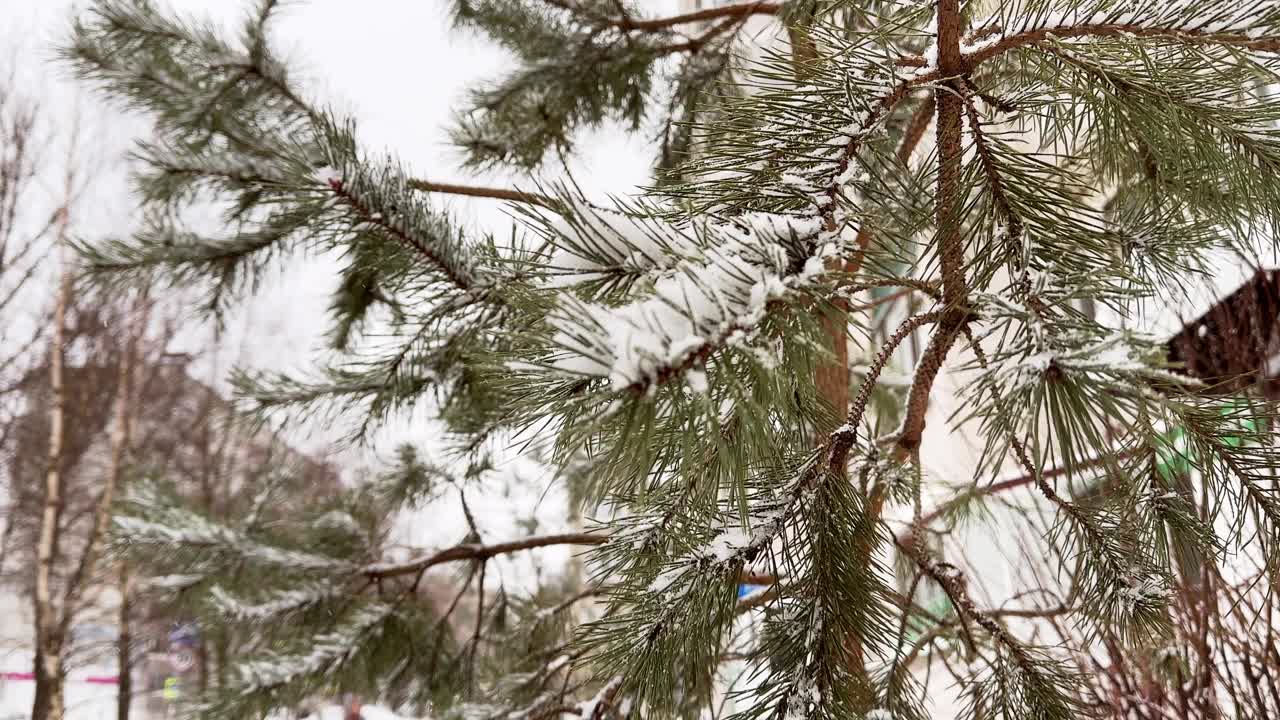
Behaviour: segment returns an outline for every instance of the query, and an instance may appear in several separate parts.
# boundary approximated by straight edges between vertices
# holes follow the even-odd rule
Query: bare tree
[[[85,605],[102,566],[102,543],[116,489],[122,476],[129,438],[130,393],[128,387],[146,317],[139,304],[127,313],[99,300],[77,302],[70,244],[86,182],[95,173],[77,122],[59,130],[36,102],[18,90],[16,62],[0,75],[0,349],[0,478],[4,479],[7,503],[0,543],[0,577],[23,590],[31,600],[35,687],[32,718],[60,718],[64,713],[64,689],[72,627]],[[93,433],[105,429],[101,410],[115,402],[109,461],[91,480],[72,480],[72,470],[91,444]],[[95,363],[116,370],[114,381],[94,388],[72,380]],[[40,385],[40,423],[33,423],[31,390]],[[37,150],[65,143],[61,163]],[[56,192],[45,191],[48,179],[61,173]],[[57,276],[49,277],[50,260],[57,258]],[[109,327],[127,314],[129,327]]]
[[[136,399],[132,387],[149,315],[145,301],[136,301],[127,313],[122,348],[89,355],[79,367],[68,368],[66,360],[68,346],[67,317],[71,306],[70,281],[64,280],[60,288],[54,316],[47,387],[48,439],[33,588],[37,666],[34,718],[61,718],[61,695],[72,648],[68,643],[75,623],[96,605],[101,588],[115,583],[105,578],[112,566],[104,561],[104,543],[116,494],[125,477],[132,440]],[[93,448],[101,443],[108,422],[111,427],[105,461],[98,461]],[[113,373],[115,383],[96,386],[87,380]],[[99,326],[98,334],[107,335],[119,328]],[[111,404],[110,420],[103,418],[102,405]],[[16,454],[19,473],[24,465],[24,453]],[[97,394],[96,402],[85,402],[89,394]]]
[[[49,449],[35,573],[35,665],[36,691],[32,714],[33,720],[59,720],[63,715],[63,685],[65,674],[62,661],[62,636],[57,631],[59,611],[53,604],[53,569],[58,553],[59,529],[63,507],[63,478],[61,473],[63,442],[65,401],[63,379],[63,366],[65,359],[65,324],[72,284],[69,269],[64,269],[56,301],[49,366],[49,379],[51,395]],[[59,222],[60,244],[65,244],[67,214],[65,208]]]
[[[39,135],[39,105],[15,91],[15,63],[7,73],[0,75],[0,398],[7,398],[14,390],[14,378],[25,369],[22,364],[39,354],[38,347],[52,323],[22,317],[22,301],[32,292],[40,279],[37,274],[53,247],[49,239],[60,217],[56,210],[38,223],[30,223],[18,213],[19,207],[29,207],[34,193],[40,160],[34,149],[43,145],[44,138]],[[5,444],[13,430],[12,404],[0,402],[0,446]],[[6,520],[0,536],[0,573],[5,566],[13,524]],[[0,517],[8,516],[9,508],[0,506]]]

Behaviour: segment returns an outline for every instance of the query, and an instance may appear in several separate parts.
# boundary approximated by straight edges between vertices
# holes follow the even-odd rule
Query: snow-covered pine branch
[[[322,572],[341,575],[353,569],[347,562],[326,556],[282,548],[257,542],[232,528],[208,521],[194,513],[179,514],[175,512],[165,517],[163,522],[145,519],[137,516],[119,515],[114,519],[115,544],[137,553],[145,549],[158,552],[195,553],[218,558],[225,564],[240,562],[281,571]]]
[[[613,389],[640,393],[692,371],[726,345],[751,343],[770,303],[791,299],[824,274],[823,258],[835,249],[827,245],[799,263],[786,252],[799,239],[818,235],[819,218],[790,218],[785,216],[759,215],[696,227],[698,242],[681,248],[694,257],[682,260],[680,255],[670,253],[672,268],[653,279],[651,296],[613,308],[565,294],[546,320],[555,333],[552,339],[553,351],[546,363],[551,370],[576,375],[607,378]],[[616,255],[642,253],[645,236],[617,236],[618,243],[606,251]],[[680,238],[687,230],[668,228],[665,237]]]

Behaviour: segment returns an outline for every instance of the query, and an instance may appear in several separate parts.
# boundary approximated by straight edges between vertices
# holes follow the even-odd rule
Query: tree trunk
[[[126,563],[121,563],[119,584],[120,602],[118,619],[117,658],[118,673],[117,698],[117,720],[129,720],[133,691],[132,634],[131,609],[132,578]]]
[[[71,293],[72,276],[68,267],[63,272],[55,304],[54,323],[49,362],[50,384],[50,433],[34,587],[35,633],[35,698],[32,711],[32,720],[61,720],[63,713],[63,680],[61,623],[53,599],[53,570],[57,557],[63,502],[62,452],[64,437],[65,392],[63,378],[66,315]],[[59,218],[59,244],[65,247],[68,213],[64,207]]]
[[[818,442],[824,441],[831,431],[842,424],[849,411],[850,397],[850,385],[848,351],[848,302],[838,298],[833,304],[833,312],[821,318],[821,324],[827,337],[831,357],[815,368],[815,385],[818,396],[827,403],[832,414],[828,421],[818,428],[819,433]],[[796,17],[788,28],[788,32],[795,75],[798,82],[802,82],[811,72],[809,64],[817,60],[819,56],[818,48],[808,28],[813,21],[812,12],[802,17]],[[845,269],[843,260],[833,259],[828,261],[829,269]]]
[[[32,720],[61,720],[64,716],[64,693],[65,671],[61,661],[61,643],[51,645],[52,653],[42,646],[37,649],[35,663],[35,694],[31,716]]]
[[[832,415],[817,428],[816,444],[825,443],[833,431],[845,422],[850,409],[851,394],[848,343],[849,304],[840,297],[832,302],[831,312],[823,315],[820,320],[831,355],[815,368],[814,380],[817,397],[825,402]],[[871,690],[862,647],[858,639],[852,636],[844,638],[842,643],[849,670],[847,691],[859,712],[870,710],[873,705],[874,694]],[[803,82],[811,72],[809,64],[819,59],[819,51],[809,28],[814,19],[811,12],[804,16],[795,18],[788,28],[792,61],[797,82]],[[841,258],[827,259],[827,269],[856,272],[857,268]],[[828,219],[827,232],[837,229]],[[831,469],[843,474],[844,467]]]

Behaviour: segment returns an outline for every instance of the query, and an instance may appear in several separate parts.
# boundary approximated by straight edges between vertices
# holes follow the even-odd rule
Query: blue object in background
[[[747,596],[756,591],[768,587],[762,585],[740,584],[738,590],[737,598],[740,599]]]
[[[197,626],[192,623],[186,623],[184,624],[175,624],[169,635],[169,641],[171,645],[179,648],[186,647],[194,647],[198,644],[199,638],[199,632]]]

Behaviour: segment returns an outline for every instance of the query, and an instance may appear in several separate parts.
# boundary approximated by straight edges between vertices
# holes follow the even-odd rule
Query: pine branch
[[[882,122],[903,101],[908,97],[914,88],[931,84],[945,76],[937,68],[921,72],[912,74],[909,78],[895,83],[891,89],[874,100],[865,116],[848,135],[848,139],[837,155],[827,181],[821,185],[818,194],[823,199],[818,205],[818,210],[824,221],[827,232],[835,232],[838,227],[835,216],[840,194],[851,166],[856,162],[855,158],[871,131]],[[917,135],[913,133],[908,139],[918,142]],[[920,134],[924,129],[917,129]],[[903,149],[909,146],[904,143]]]
[[[475,282],[456,262],[452,262],[430,243],[412,235],[384,214],[374,210],[339,177],[326,179],[328,186],[334,194],[352,209],[363,222],[380,228],[400,242],[407,248],[415,252],[448,279],[457,288],[465,291],[475,288]]]
[[[851,443],[863,418],[872,393],[880,374],[889,361],[898,345],[923,325],[938,322],[944,317],[946,313],[934,311],[914,316],[904,321],[880,348],[869,369],[856,397],[851,405],[847,423],[835,432],[842,437],[836,440],[838,448],[846,442]],[[844,466],[847,451],[833,453],[833,461],[839,466]]]
[[[1051,38],[1061,40],[1103,38],[1135,38],[1164,39],[1191,44],[1223,45],[1253,52],[1274,53],[1280,52],[1280,37],[1259,36],[1248,32],[1211,32],[1174,26],[1152,26],[1139,23],[1081,23],[1039,28],[992,39],[979,37],[976,44],[983,47],[963,54],[963,67],[971,71],[981,64],[1013,50],[1040,45]]]
[[[593,546],[608,542],[607,536],[590,533],[576,533],[533,537],[504,543],[488,545],[462,544],[426,556],[401,563],[369,565],[360,572],[371,579],[380,579],[405,575],[414,575],[440,564],[459,561],[482,561],[500,555],[538,548],[561,545]]]
[[[1135,304],[1180,283],[1198,255],[1232,240],[1220,225],[1263,226],[1276,214],[1280,103],[1248,82],[1276,76],[1280,12],[1261,0],[1118,4],[1107,0],[1016,0],[998,7],[999,21],[966,22],[958,0],[912,3],[745,2],[648,20],[624,0],[459,0],[455,20],[488,33],[516,57],[512,74],[475,92],[457,135],[473,163],[530,169],[573,150],[574,133],[614,120],[640,129],[656,106],[679,135],[666,150],[690,162],[657,193],[603,210],[569,194],[416,180],[359,152],[354,133],[296,92],[264,36],[269,0],[238,43],[160,15],[143,0],[98,0],[105,13],[76,36],[80,71],[155,116],[162,139],[143,148],[139,192],[153,209],[183,208],[206,198],[231,205],[232,240],[209,240],[163,228],[99,251],[101,264],[138,276],[165,262],[180,281],[213,278],[220,289],[246,289],[286,249],[342,251],[347,263],[334,305],[343,339],[382,306],[392,309],[392,342],[341,357],[318,384],[269,378],[251,386],[261,407],[339,408],[374,419],[438,393],[443,416],[477,455],[496,433],[513,428],[568,480],[574,502],[602,503],[602,530],[460,544],[391,563],[373,542],[334,544],[332,526],[256,521],[240,531],[152,506],[116,525],[156,559],[194,596],[242,566],[268,569],[271,587],[227,588],[212,612],[256,626],[278,663],[306,664],[308,645],[324,645],[300,674],[259,666],[249,703],[263,714],[321,683],[351,684],[417,708],[491,718],[612,717],[625,703],[663,717],[706,715],[726,656],[752,664],[751,706],[741,718],[928,717],[904,660],[953,637],[986,669],[962,668],[957,678],[974,692],[969,713],[998,720],[1075,718],[1078,678],[1020,637],[1026,619],[1030,637],[1068,607],[1117,643],[1153,639],[1163,627],[1162,589],[1191,552],[1212,563],[1217,527],[1268,556],[1280,539],[1269,414],[1223,417],[1220,403],[1152,392],[1150,381],[1171,382],[1163,344],[1112,331],[1081,306],[1102,304],[1127,322]],[[1039,493],[1026,521],[1052,520],[1043,564],[1070,561],[1071,596],[1048,610],[983,610],[962,575],[925,544],[958,528],[967,508],[1030,485]],[[919,451],[936,382],[960,335],[969,335],[978,370],[954,421],[986,437],[977,479],[925,512]],[[597,587],[542,586],[532,598],[505,587],[496,558],[545,547],[586,547]],[[423,201],[425,192],[514,202],[531,234],[477,243]],[[880,288],[903,289],[879,300],[866,377],[850,400],[846,363],[836,359],[845,394],[825,392],[823,349],[847,350],[854,294]],[[762,52],[754,76],[739,76],[737,42],[748,19],[768,16],[788,26],[793,54]],[[894,534],[912,588],[905,596],[884,586],[882,518],[911,503],[914,524]],[[904,397],[883,377],[909,340],[928,338]],[[407,462],[394,500],[433,495],[430,470]],[[576,603],[608,591],[600,613],[568,642]],[[427,572],[462,568],[438,614]],[[956,614],[919,607],[915,590],[937,584]],[[864,438],[868,414],[902,423],[896,436]],[[736,631],[748,610],[765,625],[745,652]],[[395,598],[394,612],[361,630],[361,608]],[[1125,196],[1100,211],[1093,195],[1115,185]],[[1200,519],[1210,507],[1235,511],[1234,525]],[[662,72],[678,78],[673,97],[656,98]],[[482,707],[448,708],[457,694],[488,699]],[[824,393],[845,423],[829,435]],[[1093,641],[1063,634],[1062,655]],[[927,159],[917,151],[931,125],[936,142]],[[1013,456],[1021,476],[994,475]],[[989,359],[972,334],[997,342]],[[769,586],[740,599],[741,582]]]
[[[543,195],[509,189],[434,182],[417,179],[410,179],[407,184],[413,189],[426,192],[496,199],[551,208],[557,207],[555,201]]]
[[[930,95],[914,112],[896,154],[897,158],[904,166],[908,164],[911,158],[933,120],[935,109],[935,101]],[[873,236],[873,225],[865,220],[860,224],[855,240],[854,257],[843,265],[842,271],[854,277],[861,270]],[[861,308],[848,308],[849,311],[866,309],[865,305]]]
[[[963,79],[960,86],[964,99],[964,107],[975,149],[998,215],[1007,225],[1008,240],[1013,245],[1020,245],[1024,229],[1022,220],[1014,211],[1005,190],[1004,184],[992,152],[982,129],[982,124],[973,100],[973,88]]]
[[[940,259],[945,312],[933,334],[917,368],[907,401],[906,414],[897,443],[900,451],[908,455],[919,447],[933,384],[968,315],[968,285],[964,276],[964,242],[962,237],[964,194],[962,179],[963,148],[961,138],[963,103],[960,76],[966,71],[960,45],[962,24],[958,0],[939,0],[937,26],[938,72],[947,79],[936,91],[938,166],[937,195],[937,251]]]
[[[918,568],[941,588],[963,619],[976,624],[986,631],[1013,660],[1021,675],[1022,682],[1037,685],[1044,694],[1022,693],[1022,709],[1036,717],[1069,720],[1076,717],[1077,703],[1073,696],[1067,693],[1074,679],[1060,675],[1056,664],[1040,661],[991,614],[980,610],[968,595],[964,575],[954,566],[933,560],[926,549],[917,544],[898,543],[897,547],[916,564]]]
[[[626,15],[620,17],[600,18],[591,15],[591,20],[600,20],[622,31],[636,30],[649,32],[668,30],[677,26],[727,18],[736,20],[752,15],[776,15],[783,10],[783,4],[762,1],[748,2],[706,8],[668,17],[648,19],[639,19]],[[568,0],[540,0],[543,2],[573,12],[579,12],[579,8]]]

